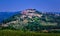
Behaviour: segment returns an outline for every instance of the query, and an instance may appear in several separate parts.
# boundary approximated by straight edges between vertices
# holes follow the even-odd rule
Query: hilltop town
[[[14,15],[7,19],[3,20],[3,23],[1,25],[2,29],[16,29],[23,30],[21,29],[33,31],[37,31],[40,30],[38,31],[43,30],[50,30],[54,29],[52,30],[57,29],[59,30],[60,28],[60,14],[54,14],[52,13],[48,14],[50,13],[45,13],[44,11],[44,13],[37,11],[39,10],[33,9],[28,9],[21,11],[17,14]]]

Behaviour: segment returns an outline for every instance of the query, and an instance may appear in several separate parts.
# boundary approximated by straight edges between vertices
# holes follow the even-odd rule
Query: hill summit
[[[40,17],[43,16],[39,14],[36,9],[25,9],[27,10],[23,10],[22,13],[21,11],[22,17],[26,17],[29,16],[27,17],[32,18],[34,16]]]

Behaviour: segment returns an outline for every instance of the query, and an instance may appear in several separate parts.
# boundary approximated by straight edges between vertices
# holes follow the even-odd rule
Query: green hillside
[[[56,29],[60,29],[60,16],[59,16],[55,14],[46,14],[38,11],[34,9],[27,9],[27,11],[23,12],[25,11],[22,11],[19,13],[10,17],[10,18],[3,20],[2,30],[3,29],[10,29],[19,30],[28,31],[26,30],[31,31],[36,31],[49,30]]]

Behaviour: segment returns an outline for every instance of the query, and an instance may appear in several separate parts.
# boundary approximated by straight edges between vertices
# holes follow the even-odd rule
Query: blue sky
[[[18,11],[30,8],[34,8],[40,11],[45,12],[60,12],[60,0],[0,0],[0,12],[4,12],[8,11],[6,12],[11,11]]]

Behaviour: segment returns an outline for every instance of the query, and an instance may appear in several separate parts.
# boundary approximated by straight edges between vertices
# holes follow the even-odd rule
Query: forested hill
[[[5,19],[6,19],[18,13],[19,12],[0,12],[0,23]]]
[[[3,20],[3,24],[2,27],[8,27],[8,28],[12,29],[12,28],[17,29],[24,29],[25,31],[25,29],[29,30],[33,30],[37,31],[37,29],[40,30],[44,30],[48,29],[46,30],[53,29],[60,29],[60,14],[58,14],[46,13],[45,12],[43,13],[35,9],[25,9],[27,10],[19,11],[21,12],[12,16],[7,19]],[[11,28],[10,28],[10,27],[11,27]]]

